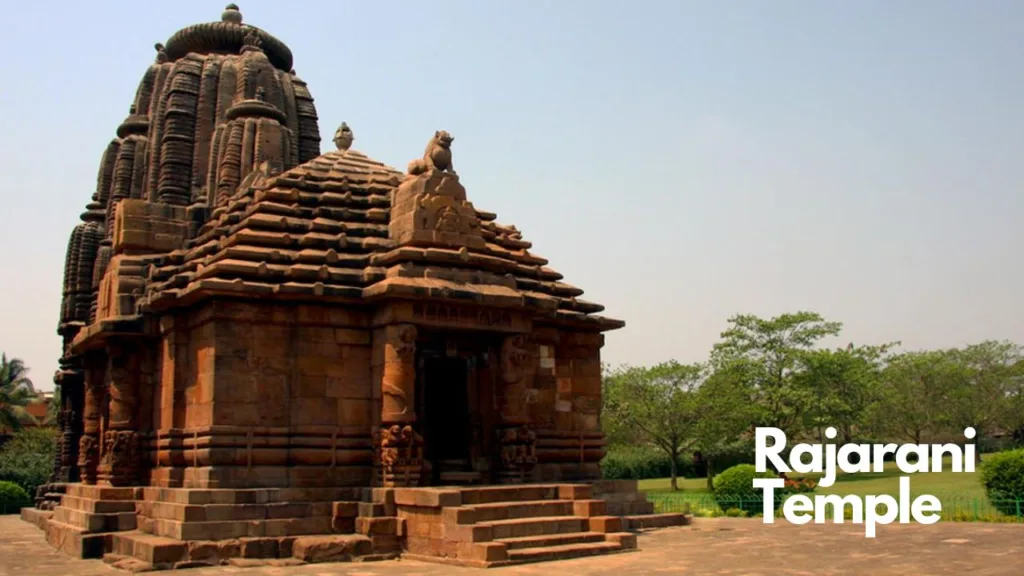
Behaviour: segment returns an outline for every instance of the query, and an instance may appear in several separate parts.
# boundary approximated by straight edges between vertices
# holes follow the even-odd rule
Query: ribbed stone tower
[[[70,352],[71,341],[83,327],[96,321],[101,299],[106,304],[105,315],[127,316],[143,286],[142,274],[153,258],[120,258],[115,264],[118,277],[112,284],[114,293],[99,297],[100,284],[112,262],[116,208],[123,199],[136,199],[159,204],[165,219],[156,234],[168,250],[179,248],[206,221],[220,194],[223,199],[264,162],[277,173],[319,156],[320,138],[316,109],[305,83],[294,74],[290,48],[267,32],[244,23],[238,7],[231,3],[223,13],[220,22],[197,24],[178,31],[164,44],[156,44],[156,61],[145,71],[128,114],[102,155],[95,191],[68,243],[59,329],[65,345],[55,382],[60,385],[63,410],[58,420],[63,431],[52,484],[40,488],[39,505],[47,506],[62,492],[64,483],[78,481],[81,473],[77,465],[82,432],[84,356]],[[132,246],[130,237],[123,253],[146,252],[149,246]]]
[[[267,32],[244,23],[236,5],[227,6],[220,21],[186,27],[156,46],[156,61],[146,70],[129,111],[102,157],[95,191],[69,241],[59,328],[64,347],[58,374],[62,401],[60,449],[50,484],[41,488],[33,518],[46,528],[48,541],[78,556],[126,556],[150,566],[188,565],[233,557],[324,559],[407,552],[486,565],[560,554],[564,546],[580,546],[573,554],[618,550],[632,546],[616,515],[652,512],[634,487],[598,483],[605,442],[600,426],[602,333],[624,323],[597,315],[604,307],[581,299],[582,290],[563,282],[516,229],[473,205],[452,163],[453,136],[439,129],[404,174],[353,149],[354,132],[343,123],[333,138],[336,149],[321,155],[316,110],[306,85],[295,76],[290,49]],[[545,534],[554,529],[570,540],[534,553],[496,535]],[[550,501],[514,512],[518,525],[490,525],[502,509],[493,502]],[[423,486],[482,485],[505,487],[426,491]]]

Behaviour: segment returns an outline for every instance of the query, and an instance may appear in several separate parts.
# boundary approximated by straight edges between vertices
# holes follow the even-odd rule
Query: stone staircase
[[[135,530],[137,520],[135,502],[142,488],[121,488],[70,484],[59,505],[53,508],[52,515],[41,523],[49,545],[78,558],[99,558],[103,556],[108,538],[114,532]]]
[[[77,558],[100,558],[116,567],[132,571],[217,565],[254,566],[383,559],[401,556],[468,566],[489,567],[629,551],[636,548],[636,535],[628,531],[690,523],[688,514],[653,514],[653,507],[631,481],[600,481],[590,484],[542,484],[421,488],[318,488],[190,489],[147,487],[126,488],[72,484],[53,511],[25,509],[22,517],[44,529],[49,544]]]
[[[636,546],[635,535],[621,531],[620,518],[606,515],[604,501],[592,498],[590,485],[554,484],[548,485],[497,486],[450,489],[394,489],[394,504],[405,534],[406,556],[465,565],[485,567],[579,557],[633,550]]]
[[[104,560],[116,567],[133,570],[159,568],[182,568],[231,564],[241,566],[264,565],[281,566],[317,562],[384,559],[397,555],[397,542],[354,533],[360,511],[370,503],[362,502],[363,488],[302,488],[221,490],[143,488],[143,499],[137,502],[138,529],[111,535]]]

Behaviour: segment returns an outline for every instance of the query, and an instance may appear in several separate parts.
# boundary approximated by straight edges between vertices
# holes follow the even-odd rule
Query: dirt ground
[[[367,563],[316,564],[292,567],[225,567],[191,569],[177,574],[191,576],[452,576],[487,573],[493,576],[562,574],[588,576],[628,574],[745,576],[790,575],[822,576],[829,575],[914,576],[968,574],[975,576],[1024,576],[1024,524],[942,523],[930,526],[912,525],[881,526],[875,540],[865,539],[862,526],[828,524],[796,526],[784,522],[765,526],[757,519],[695,519],[692,526],[651,531],[638,537],[639,551],[613,555],[493,569],[487,571],[405,560]],[[0,517],[0,576],[106,576],[127,574],[96,560],[75,560],[49,548],[38,529],[13,515]]]

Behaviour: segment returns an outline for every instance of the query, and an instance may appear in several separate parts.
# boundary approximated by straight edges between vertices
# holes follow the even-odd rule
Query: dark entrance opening
[[[419,374],[421,374],[420,387],[422,394],[422,414],[425,457],[431,464],[432,483],[436,485],[442,482],[447,472],[471,471],[470,453],[471,433],[468,392],[468,362],[464,357],[427,354],[421,357]]]

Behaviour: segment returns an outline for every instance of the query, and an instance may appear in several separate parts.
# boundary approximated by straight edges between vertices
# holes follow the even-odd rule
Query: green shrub
[[[753,488],[753,479],[758,478],[777,478],[775,473],[768,471],[759,474],[753,464],[741,464],[732,467],[715,476],[713,480],[713,488],[714,496],[720,508],[726,510],[737,508],[751,514],[757,514],[763,512],[763,490]],[[777,508],[784,496],[776,489],[775,507]]]
[[[37,487],[46,483],[53,468],[56,451],[56,431],[51,429],[27,428],[16,433],[0,450],[0,480],[14,482],[30,494],[35,494]]]
[[[983,463],[981,473],[982,482],[992,505],[1005,515],[1024,516],[1024,449],[1018,449],[999,453],[992,455]]]
[[[32,501],[28,493],[20,486],[12,482],[4,481],[0,481],[0,514],[8,514],[17,513],[22,508],[32,506]]]

